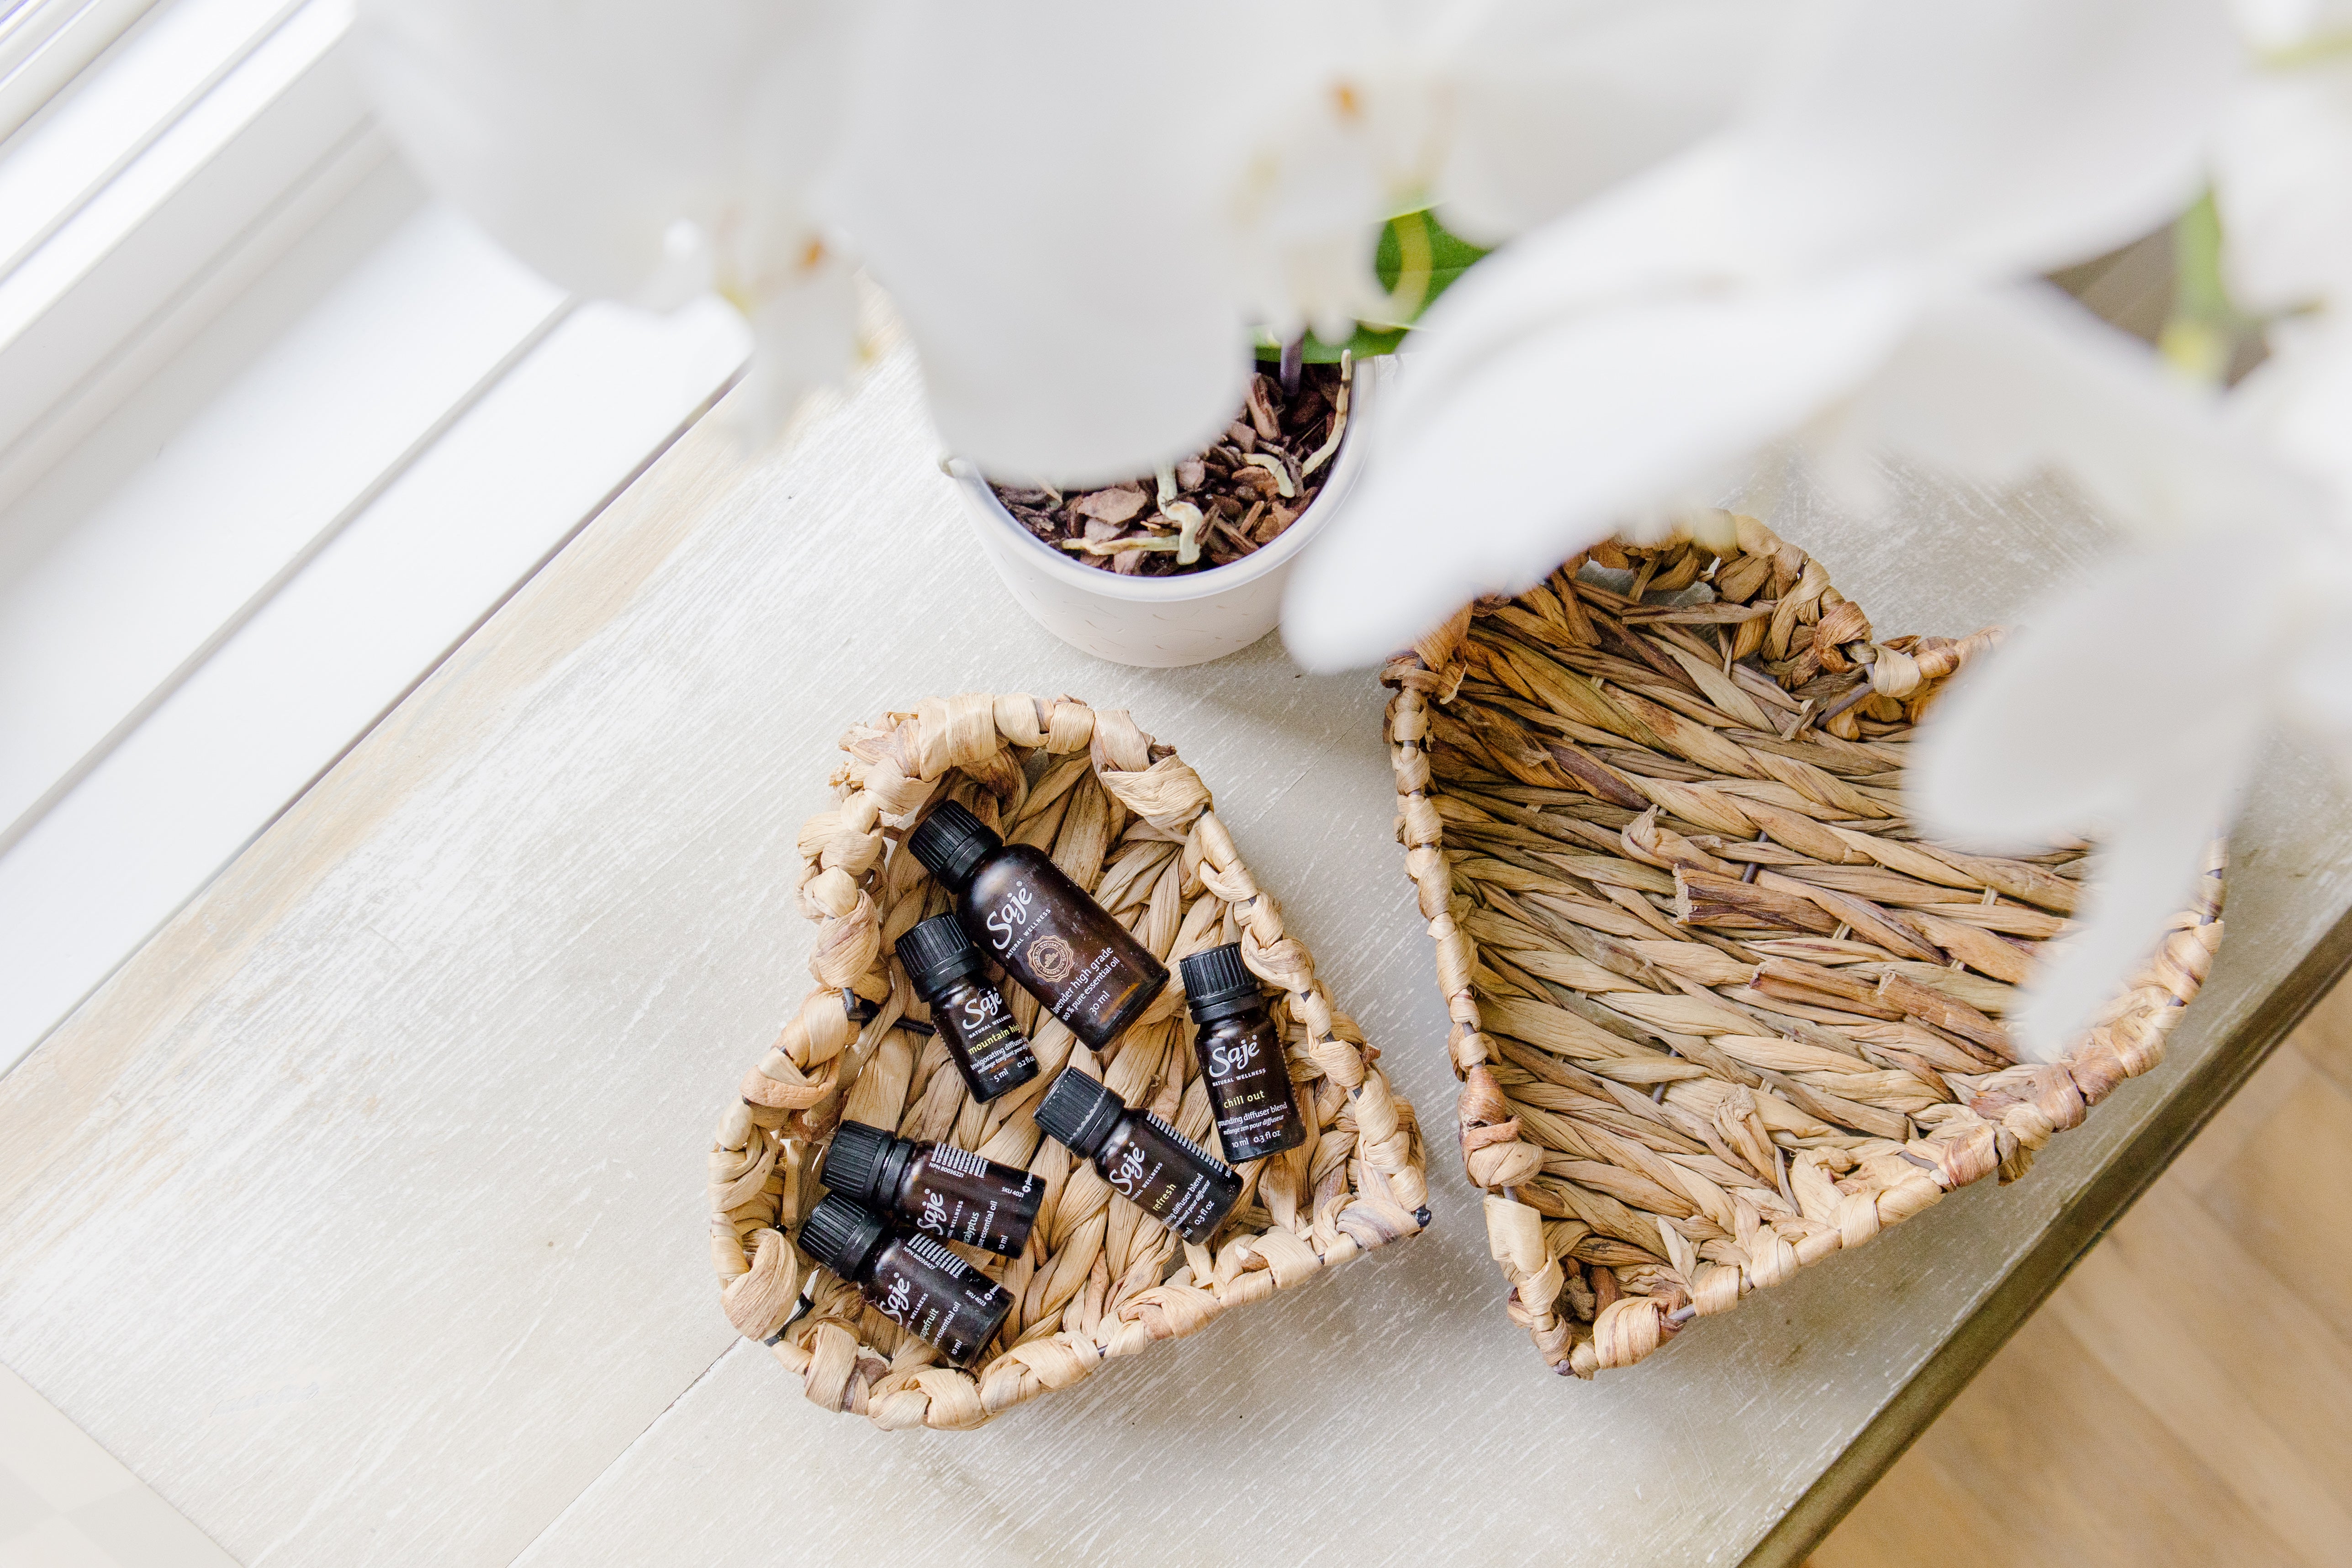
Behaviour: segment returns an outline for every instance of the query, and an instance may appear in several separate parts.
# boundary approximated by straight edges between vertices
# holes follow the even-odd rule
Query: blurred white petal
[[[2101,559],[2087,580],[2048,595],[2018,618],[2023,625],[2001,647],[1958,678],[1921,727],[1906,795],[1921,824],[1934,834],[1991,849],[2032,849],[2069,834],[2100,831],[2137,810],[2147,783],[2216,756],[2240,756],[2273,715],[2270,673],[2296,623],[2289,552],[2254,549],[2251,536],[2231,540],[2227,557],[2212,542]],[[2272,558],[2261,570],[2232,569],[2250,556]]]
[[[2239,725],[2229,745],[2185,756],[2147,779],[2147,794],[2109,824],[2094,856],[2092,879],[2073,927],[2032,978],[2012,1026],[2022,1054],[2045,1062],[2061,1059],[2101,1009],[2121,993],[2156,949],[2169,922],[2190,900],[2208,845],[2225,830],[2252,768],[2261,725]]]
[[[2286,50],[2336,36],[2352,34],[2352,0],[2232,0],[2229,7],[2248,42],[2263,50]]]
[[[1354,496],[1298,563],[1286,599],[1285,636],[1295,657],[1312,670],[1370,663],[1409,642],[1474,595],[1524,588],[1620,522],[1778,435],[1883,359],[1916,305],[1903,278],[1861,273],[1787,290],[1721,297],[1672,294],[1644,304],[1546,319],[1517,342],[1455,373],[1443,398],[1409,397],[1371,421],[1372,457]],[[1454,293],[1524,286],[1518,276],[1488,280],[1482,267]]]
[[[740,252],[747,272],[804,247],[811,235],[800,195],[830,148],[829,128],[837,120],[847,7],[820,0],[749,6],[729,0],[681,0],[656,8],[625,0],[522,0],[490,5],[457,0],[362,0],[354,35],[358,61],[381,119],[425,179],[541,275],[574,292],[625,299],[662,268],[674,226],[683,219]],[[779,123],[801,129],[789,142],[765,134]]]
[[[1409,423],[1450,401],[1495,361],[1516,352],[1528,334],[1619,306],[1647,309],[1687,290],[1725,298],[1727,290],[1759,280],[1756,266],[1764,215],[1747,202],[1753,183],[1736,147],[1721,141],[1702,145],[1483,259],[1430,308],[1411,342],[1409,375],[1402,379],[1394,408],[1397,420]]]
[[[1202,139],[1220,134],[1209,84],[1232,77],[1243,28],[1210,50],[1207,20],[1193,13],[1077,4],[930,5],[908,2],[877,7],[843,162],[824,186],[824,210],[856,238],[861,256],[890,293],[921,355],[932,410],[947,445],[992,473],[1080,483],[1133,474],[1202,444],[1238,407],[1251,354],[1245,320],[1224,284],[1212,181],[1198,154]]]
[[[1769,105],[1740,134],[1753,144],[1778,205],[1829,254],[1868,256],[1892,248],[1936,257],[1962,277],[2006,277],[2085,258],[2136,238],[2179,210],[2200,184],[2207,137],[2234,80],[2241,54],[2223,10],[2202,0],[1837,0],[1813,57],[1771,89]]]
[[[2232,301],[2244,309],[2265,312],[2294,308],[2341,295],[2352,282],[2352,61],[2336,60],[2289,72],[2265,73],[2251,80],[2240,94],[2214,144],[2213,190],[2223,228],[2225,277]]]
[[[2000,488],[2054,469],[2073,477],[2105,516],[2157,541],[2252,523],[2314,525],[2331,510],[2326,494],[2220,419],[2212,398],[2166,375],[2147,345],[2100,322],[2045,285],[2029,284],[1942,298],[1927,310],[1902,347],[1853,399],[1853,419],[1875,454],[1903,455]]]
[[[1757,77],[1757,67],[1795,6],[1788,0],[1500,0],[1465,10],[1467,26],[1446,42],[1439,71],[1452,110],[1451,143],[1435,191],[1451,229],[1490,246],[1549,220],[1606,187],[1696,142],[1727,122]]]
[[[1409,54],[1407,38],[1344,14],[1330,16],[1318,47],[1292,47],[1289,81],[1257,82],[1251,100],[1210,106],[1187,94],[1198,113],[1221,120],[1237,133],[1223,151],[1203,153],[1211,162],[1229,162],[1234,172],[1223,214],[1235,286],[1244,307],[1258,322],[1284,340],[1310,326],[1328,340],[1344,340],[1359,319],[1380,317],[1388,300],[1372,267],[1381,228],[1388,216],[1427,201],[1435,153],[1443,140],[1437,122],[1438,102],[1428,74]]]
[[[2336,497],[2352,497],[2352,321],[2320,318],[2275,323],[2268,332],[2272,354],[2230,393],[2230,410],[2239,426],[2271,448],[2331,485]]]
[[[2054,1060],[2151,952],[2168,919],[2185,904],[2208,842],[2225,831],[2276,711],[2279,663],[2320,600],[2303,554],[2256,530],[2231,541],[2227,558],[2210,543],[2101,561],[2090,581],[2047,597],[2023,618],[2027,627],[1960,678],[1926,719],[1908,776],[1906,801],[1927,831],[1964,845],[2029,852],[2063,835],[2088,834],[2098,845],[2077,925],[2035,979],[2018,1023],[2021,1046],[2038,1060]],[[2265,562],[2261,570],[2235,569],[2249,554]]]
[[[2283,706],[2287,716],[2329,747],[2340,767],[2352,773],[2352,616],[2336,608],[2352,597],[2352,572],[2337,577],[2334,604],[2320,615],[2305,638],[2288,653],[2282,674]]]
[[[741,382],[722,405],[723,412],[745,444],[757,445],[782,432],[801,400],[827,383],[861,356],[853,270],[846,261],[827,252],[814,259],[793,287],[770,291],[749,315],[753,351]]]

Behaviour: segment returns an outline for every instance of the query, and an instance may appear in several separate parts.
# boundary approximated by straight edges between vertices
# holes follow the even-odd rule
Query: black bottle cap
[[[1195,1022],[1205,1022],[1262,1007],[1264,998],[1258,979],[1244,963],[1240,944],[1234,942],[1185,956],[1179,964],[1189,1009]]]
[[[961,804],[950,800],[938,806],[906,841],[908,848],[934,877],[952,891],[961,891],[981,858],[1003,845],[1003,840]]]
[[[887,1231],[884,1220],[861,1205],[835,1192],[824,1198],[810,1214],[799,1237],[800,1249],[816,1262],[847,1281],[858,1264]]]
[[[820,1178],[830,1190],[861,1204],[877,1204],[885,1159],[896,1139],[890,1133],[861,1123],[847,1120],[840,1125],[827,1147],[820,1169]]]
[[[1090,1156],[1099,1150],[1127,1107],[1117,1094],[1082,1071],[1066,1067],[1031,1113],[1035,1124],[1043,1133],[1081,1156]]]
[[[985,969],[988,959],[972,942],[955,915],[950,912],[919,922],[898,938],[896,950],[915,989],[925,995],[953,981]]]

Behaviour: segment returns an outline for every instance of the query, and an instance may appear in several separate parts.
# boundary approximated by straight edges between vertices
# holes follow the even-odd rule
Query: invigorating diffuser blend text
[[[971,941],[955,915],[942,915],[919,923],[900,937],[896,948],[912,986],[930,1009],[932,1021],[974,1101],[984,1103],[1034,1079],[1040,1070],[1030,1042],[1019,1030],[997,988],[984,977],[988,958]]]
[[[1044,1199],[1045,1183],[1033,1173],[989,1161],[973,1153],[940,1143],[908,1141],[859,1122],[844,1122],[826,1148],[820,1176],[828,1188],[916,1231],[1007,1256],[1018,1255],[1034,1225]]]
[[[810,1214],[800,1237],[800,1248],[813,1260],[847,1281],[894,1322],[937,1347],[952,1365],[967,1366],[981,1354],[1015,1303],[1012,1294],[965,1262],[933,1236],[895,1237],[882,1218],[835,1192],[825,1197]]]
[[[1228,1160],[1240,1164],[1286,1151],[1303,1143],[1308,1134],[1299,1114],[1280,1034],[1268,1011],[1257,979],[1244,964],[1240,944],[1229,944],[1184,957],[1180,965],[1190,1014],[1198,1026],[1196,1047],[1220,1143]]]
[[[1111,1090],[1076,1070],[1064,1069],[1032,1113],[1039,1129],[1080,1156],[1089,1158],[1111,1188],[1190,1242],[1205,1243],[1238,1201],[1244,1186],[1239,1176],[1157,1116],[1129,1109]]]
[[[1008,845],[962,806],[950,800],[937,807],[907,841],[908,849],[955,898],[961,925],[1010,975],[1091,1049],[1105,1046],[1148,1008],[1170,979],[1167,968],[1040,850],[1025,844]]]

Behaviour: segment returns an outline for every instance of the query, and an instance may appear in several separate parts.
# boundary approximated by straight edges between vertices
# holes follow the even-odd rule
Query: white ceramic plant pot
[[[1328,476],[1313,503],[1274,541],[1239,560],[1202,571],[1162,577],[1123,576],[1081,563],[1033,535],[1002,505],[974,465],[959,457],[946,461],[969,517],[995,569],[1016,601],[1047,630],[1081,651],[1134,667],[1172,667],[1204,663],[1247,647],[1276,626],[1286,578],[1298,554],[1344,502],[1361,465],[1360,422],[1391,375],[1394,360],[1384,356],[1359,362],[1354,370],[1347,429]]]

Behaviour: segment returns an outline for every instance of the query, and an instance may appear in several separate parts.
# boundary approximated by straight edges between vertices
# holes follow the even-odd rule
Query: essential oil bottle
[[[856,1122],[844,1122],[834,1134],[821,1166],[821,1178],[830,1190],[922,1233],[1006,1256],[1018,1255],[1034,1225],[1044,1198],[1044,1182],[1033,1173],[995,1163],[952,1145],[899,1138],[884,1130]]]
[[[1008,845],[959,803],[941,803],[907,840],[907,848],[953,896],[963,927],[1024,987],[1091,1049],[1108,1043],[1149,1007],[1169,980],[1167,969],[1041,851],[1030,845]]]
[[[810,1258],[850,1283],[890,1320],[937,1347],[950,1364],[966,1366],[978,1357],[1014,1305],[1014,1296],[974,1269],[932,1236],[896,1237],[880,1216],[835,1192],[819,1202],[803,1227],[799,1246]]]
[[[999,991],[985,977],[988,958],[973,943],[955,915],[944,915],[919,923],[900,937],[896,948],[913,987],[930,1007],[932,1020],[975,1102],[984,1103],[1037,1077],[1040,1068],[1030,1043],[1015,1023]]]
[[[1180,965],[1191,1017],[1199,1026],[1195,1043],[1220,1143],[1228,1160],[1239,1165],[1296,1147],[1308,1136],[1297,1109],[1280,1034],[1268,1011],[1258,980],[1244,965],[1237,942],[1185,956]]]
[[[1080,1071],[1066,1069],[1055,1081],[1032,1113],[1040,1130],[1082,1157],[1088,1157],[1113,1189],[1190,1242],[1205,1243],[1238,1201],[1244,1186],[1239,1176],[1154,1114],[1129,1109],[1114,1092]]]

